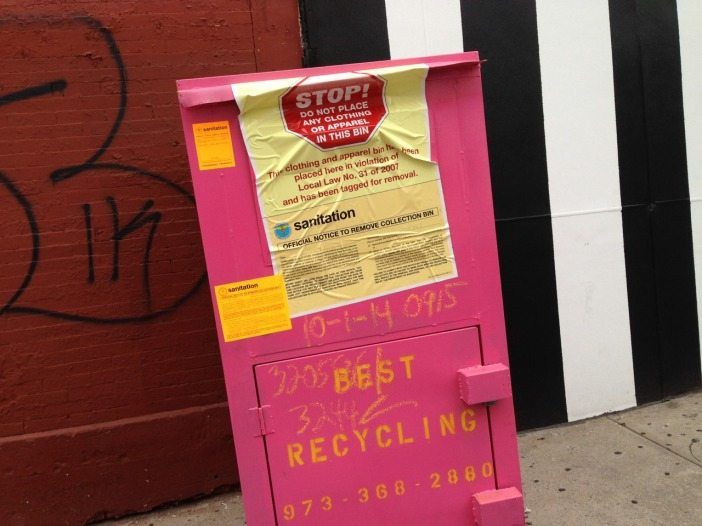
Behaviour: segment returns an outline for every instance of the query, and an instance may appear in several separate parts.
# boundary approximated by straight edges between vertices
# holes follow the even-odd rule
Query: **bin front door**
[[[464,526],[472,523],[471,494],[495,488],[493,459],[488,414],[484,405],[467,406],[459,397],[457,370],[481,364],[479,330],[473,327],[257,365],[255,371],[260,404],[260,412],[278,524],[340,525],[419,525]]]

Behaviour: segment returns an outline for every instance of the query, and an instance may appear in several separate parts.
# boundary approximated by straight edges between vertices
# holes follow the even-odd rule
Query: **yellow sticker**
[[[234,341],[292,329],[285,284],[281,274],[267,277],[215,286],[215,293],[225,342]]]
[[[193,131],[198,162],[200,170],[207,170],[232,167],[236,166],[230,130],[228,121],[216,121],[218,122],[198,123],[193,124]]]

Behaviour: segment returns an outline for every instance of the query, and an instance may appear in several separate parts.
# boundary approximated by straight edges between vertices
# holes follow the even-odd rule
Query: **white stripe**
[[[536,0],[550,201],[551,205],[556,277],[568,419],[573,420],[636,405],[623,242],[620,196],[611,41],[607,0]],[[576,213],[594,209],[605,209],[589,213]]]
[[[463,51],[463,42],[460,5],[460,0],[385,0],[388,31],[391,58],[396,59],[459,52]]]
[[[679,27],[682,81],[689,188],[691,200],[691,214],[697,295],[698,329],[700,333],[702,349],[702,2],[698,0],[677,0],[678,22]]]

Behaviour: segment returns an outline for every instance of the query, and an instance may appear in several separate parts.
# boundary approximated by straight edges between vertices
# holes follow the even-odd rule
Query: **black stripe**
[[[690,207],[690,202],[681,200],[658,204],[653,214],[653,233],[656,274],[656,286],[658,295],[663,396],[678,394],[702,385],[698,328]]]
[[[384,0],[365,0],[343,1],[317,0],[300,0],[301,23],[304,43],[304,66],[320,66],[389,59],[390,55],[385,5]]]
[[[628,301],[636,398],[639,404],[651,402],[663,397],[658,319],[658,312],[652,229],[652,216],[646,204],[623,207],[622,217],[625,263],[627,281]],[[620,155],[620,166],[623,161]]]
[[[679,37],[676,2],[669,0],[637,0],[637,13],[644,85],[646,128],[649,152],[648,161],[652,195],[654,199],[652,210],[654,258],[659,315],[663,395],[676,394],[701,385],[700,354],[688,181],[687,172]]]
[[[646,134],[648,139],[649,155],[648,160],[652,193],[656,201],[689,200],[689,189],[687,175],[683,104],[682,95],[681,65],[676,2],[669,0],[638,0],[636,4],[637,8],[637,24],[641,52],[643,83],[646,113]]]
[[[554,268],[551,223],[550,218],[536,218],[531,220],[497,221],[497,234],[511,373],[517,422],[520,429],[546,426],[567,421],[567,413],[564,386]]]
[[[647,161],[647,146],[643,76],[636,22],[636,0],[610,0],[609,4],[612,47],[621,198],[623,210],[623,232],[629,313],[637,403],[644,403],[660,399],[662,395],[662,389],[656,291],[652,229],[652,219],[648,204],[652,202]]]
[[[464,50],[478,50],[482,59],[488,60],[482,70],[495,211],[498,223],[497,233],[513,387],[519,428],[543,426],[567,421],[567,413],[563,373],[546,159],[535,1],[462,0],[461,4]]]
[[[688,182],[687,175],[676,3],[665,0],[610,0],[610,19],[613,49],[615,95],[626,267],[637,401],[641,404],[700,385],[700,364]]]

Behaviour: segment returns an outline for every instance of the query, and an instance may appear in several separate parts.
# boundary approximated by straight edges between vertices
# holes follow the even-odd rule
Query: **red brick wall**
[[[175,91],[175,79],[294,67],[301,64],[296,0],[110,1],[100,0],[8,1],[0,7],[0,238],[0,524],[79,524],[88,520],[146,509],[165,502],[192,497],[237,482],[221,371]]]

